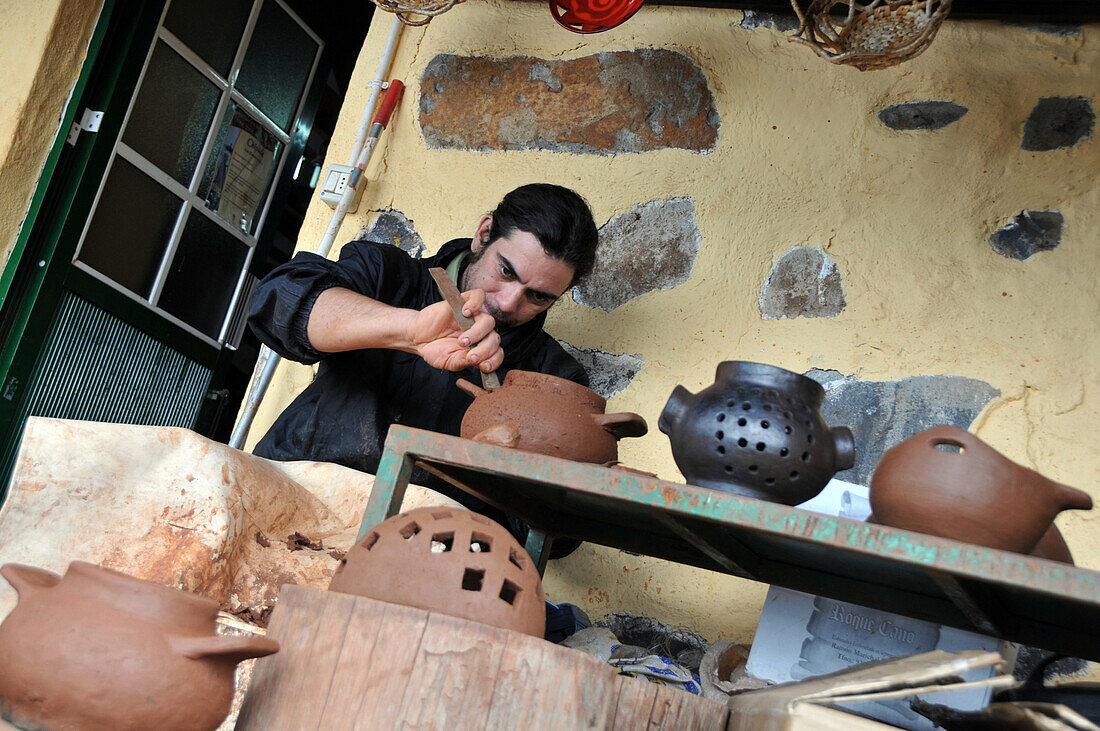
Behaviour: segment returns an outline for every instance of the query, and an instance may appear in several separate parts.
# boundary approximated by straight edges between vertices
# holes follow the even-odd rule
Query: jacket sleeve
[[[316,363],[327,356],[314,348],[308,338],[307,327],[314,304],[321,293],[332,287],[343,287],[377,299],[387,253],[378,245],[367,242],[351,242],[342,248],[339,262],[314,254],[300,251],[288,262],[276,268],[259,282],[254,294],[248,319],[249,326],[261,341],[282,357],[306,364]],[[396,247],[389,247],[404,256]]]

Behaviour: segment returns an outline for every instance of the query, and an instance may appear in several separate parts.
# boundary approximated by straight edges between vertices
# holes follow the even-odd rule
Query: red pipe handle
[[[402,81],[394,79],[390,81],[378,110],[373,121],[374,124],[380,124],[384,127],[388,124],[391,116],[405,88]]]

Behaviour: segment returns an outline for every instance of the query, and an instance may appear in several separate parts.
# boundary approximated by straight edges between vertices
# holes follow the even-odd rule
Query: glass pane
[[[285,131],[289,129],[319,46],[276,2],[267,1],[261,10],[236,83],[237,89]]]
[[[123,158],[116,156],[77,259],[138,295],[148,298],[181,205],[179,199]]]
[[[252,0],[172,0],[163,25],[226,79],[227,78],[252,6]]]
[[[159,307],[213,338],[218,337],[244,263],[248,247],[198,211],[192,210],[173,260],[158,303]]]
[[[219,133],[216,146],[205,171],[200,191],[207,208],[215,212],[232,226],[250,234],[272,180],[282,143],[257,121],[231,103]]]
[[[184,186],[189,185],[215,112],[221,91],[163,42],[158,42],[143,80],[123,136],[124,142]]]

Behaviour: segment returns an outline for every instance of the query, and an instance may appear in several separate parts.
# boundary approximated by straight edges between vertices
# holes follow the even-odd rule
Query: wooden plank
[[[332,671],[333,676],[328,696],[318,724],[320,729],[352,728],[361,711],[361,706],[371,697],[369,676],[373,665],[373,653],[388,605],[374,601],[362,601],[357,596],[346,629],[343,644]],[[426,616],[421,616],[421,622],[426,621]]]
[[[651,730],[666,729],[670,731],[713,731],[725,729],[729,718],[729,709],[724,705],[670,686],[657,685],[657,691],[648,725]]]
[[[540,639],[510,632],[499,672],[486,728],[505,731],[551,725],[556,728],[571,729],[606,728],[618,692],[617,674],[609,665],[578,651],[552,644]]]
[[[508,639],[506,630],[437,613],[430,613],[401,703],[397,723],[391,726],[418,729],[472,729],[484,727],[487,720],[494,686]]]
[[[657,686],[641,679],[618,675],[618,690],[617,703],[610,726],[613,731],[631,731],[648,727],[649,720],[653,713],[653,708],[657,693]]]
[[[324,592],[293,585],[284,585],[280,591],[279,600],[272,614],[267,636],[280,642],[280,652],[256,662],[249,689],[238,718],[237,729],[316,728],[332,679],[331,669],[336,663],[354,603],[354,597],[333,592]]]

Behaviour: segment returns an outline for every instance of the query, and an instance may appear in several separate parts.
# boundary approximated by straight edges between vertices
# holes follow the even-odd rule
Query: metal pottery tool
[[[474,320],[463,315],[462,310],[464,301],[456,286],[444,269],[437,267],[431,267],[428,271],[436,282],[442,294],[449,305],[458,324],[463,331],[467,330],[474,324]],[[495,372],[486,373],[480,370],[483,387],[488,390],[499,388],[501,384]]]

